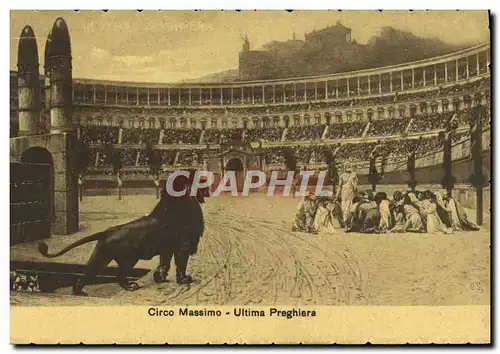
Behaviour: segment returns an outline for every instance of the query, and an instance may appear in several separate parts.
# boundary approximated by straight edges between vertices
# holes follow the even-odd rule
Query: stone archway
[[[48,134],[46,135],[37,135],[11,138],[10,143],[11,161],[48,164],[52,166],[53,194],[54,215],[52,232],[59,235],[70,234],[78,231],[79,223],[78,191],[76,157],[76,134]]]
[[[47,149],[40,147],[31,147],[24,151],[21,156],[20,162],[25,163],[48,164],[53,166],[53,161],[51,153]]]
[[[230,159],[226,164],[225,170],[228,171],[244,171],[243,161],[240,159],[242,158],[234,157]]]

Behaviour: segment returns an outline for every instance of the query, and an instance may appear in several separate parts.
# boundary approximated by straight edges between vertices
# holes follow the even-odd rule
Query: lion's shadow
[[[39,292],[53,293],[58,289],[73,286],[79,277],[83,275],[86,269],[86,265],[76,264],[70,264],[50,262],[31,262],[11,261],[10,266],[10,270],[16,272],[16,274],[25,276],[34,279],[38,285]],[[116,283],[116,279],[118,272],[118,267],[105,267],[99,273],[88,285],[96,285],[112,283]],[[135,268],[129,273],[127,278],[131,281],[136,281],[148,273],[151,269]]]

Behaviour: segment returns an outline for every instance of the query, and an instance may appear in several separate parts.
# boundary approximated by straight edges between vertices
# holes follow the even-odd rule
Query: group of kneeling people
[[[433,192],[429,190],[424,191],[406,192],[396,191],[391,198],[385,192],[378,192],[374,194],[371,190],[356,192],[356,194],[350,203],[340,202],[330,197],[317,196],[312,192],[305,196],[299,205],[292,230],[293,231],[316,234],[320,232],[335,232],[343,229],[347,232],[376,233],[401,232],[453,233],[453,231],[476,231],[480,228],[468,219],[464,208],[454,198],[444,195],[439,191]]]

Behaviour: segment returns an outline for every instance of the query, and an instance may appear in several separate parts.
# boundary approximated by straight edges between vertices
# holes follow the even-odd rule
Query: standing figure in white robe
[[[340,197],[342,211],[344,222],[346,222],[355,196],[357,192],[358,180],[357,174],[352,170],[352,166],[350,162],[346,162],[344,166],[344,171],[339,179],[339,186],[337,190],[336,200]]]

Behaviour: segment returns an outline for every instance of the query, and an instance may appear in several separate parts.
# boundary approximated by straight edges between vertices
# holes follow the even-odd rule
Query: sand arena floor
[[[191,258],[188,270],[196,280],[195,284],[179,286],[174,281],[174,271],[169,275],[170,283],[154,284],[151,273],[140,280],[141,289],[135,292],[122,291],[117,284],[92,285],[85,288],[90,298],[69,296],[71,288],[60,288],[56,294],[46,295],[11,293],[11,304],[16,305],[76,305],[107,304],[168,305],[190,304],[195,305],[227,304],[232,305],[314,305],[490,305],[490,238],[488,226],[478,232],[461,232],[450,235],[438,234],[393,234],[383,235],[338,233],[314,235],[291,232],[291,225],[299,198],[281,197],[266,197],[262,194],[255,194],[245,198],[224,196],[209,198],[204,206],[206,229],[197,254]],[[81,204],[81,231],[72,236],[53,236],[48,243],[52,250],[59,249],[79,238],[113,225],[125,222],[149,212],[156,203],[154,196],[128,196],[120,202],[114,197],[86,197]],[[36,242],[11,247],[11,260],[44,261],[36,249]],[[94,247],[92,242],[51,261],[73,263],[85,263]],[[140,261],[136,267],[154,269],[159,261],[156,257],[149,261]]]

